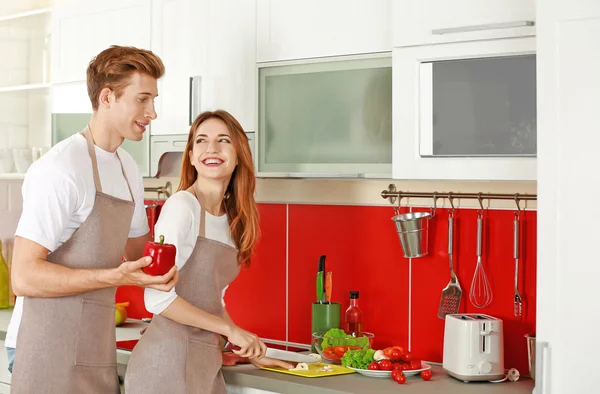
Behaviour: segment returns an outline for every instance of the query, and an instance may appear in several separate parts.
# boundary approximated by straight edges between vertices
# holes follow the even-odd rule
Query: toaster
[[[502,320],[485,314],[450,314],[446,316],[445,322],[443,356],[443,369],[450,375],[462,381],[484,381],[501,379],[505,376],[504,363],[503,324]]]

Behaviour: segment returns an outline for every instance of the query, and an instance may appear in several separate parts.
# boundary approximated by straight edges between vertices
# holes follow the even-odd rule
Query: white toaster
[[[482,381],[502,379],[505,375],[504,366],[503,322],[499,319],[485,314],[450,314],[446,316],[445,323],[443,357],[443,369],[450,375],[462,381]]]

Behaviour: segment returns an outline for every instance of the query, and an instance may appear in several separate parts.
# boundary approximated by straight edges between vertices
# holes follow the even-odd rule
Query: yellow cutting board
[[[299,376],[309,378],[315,378],[349,374],[355,373],[355,371],[339,365],[331,364],[324,364],[312,363],[308,365],[309,370],[288,370],[281,368],[273,368],[261,367],[261,369],[282,373],[287,374]],[[334,369],[331,371],[317,371],[325,365],[329,365]]]

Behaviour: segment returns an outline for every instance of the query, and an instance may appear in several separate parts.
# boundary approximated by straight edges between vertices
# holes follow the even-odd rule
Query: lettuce
[[[351,350],[345,353],[342,358],[341,362],[344,367],[349,367],[361,369],[368,369],[369,364],[374,361],[375,350],[371,349],[367,349],[365,350]]]
[[[359,346],[364,349],[369,347],[369,338],[365,337],[354,337],[345,333],[342,329],[336,328],[332,328],[325,333],[321,346],[322,349],[326,349],[333,346]]]

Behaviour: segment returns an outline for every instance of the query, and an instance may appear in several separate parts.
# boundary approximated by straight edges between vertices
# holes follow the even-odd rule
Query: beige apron
[[[24,297],[22,320],[18,331],[16,356],[11,384],[11,393],[18,394],[46,393],[67,394],[94,393],[111,394],[120,392],[116,364],[115,315],[115,288],[108,288],[71,296],[52,298]],[[120,265],[131,224],[135,203],[121,162],[121,168],[133,201],[122,200],[102,193],[94,145],[90,131],[88,127],[83,131],[92,163],[96,192],[94,204],[91,213],[69,240],[47,256],[47,261],[73,268],[102,269],[114,268]]]
[[[212,332],[178,323],[156,314],[150,325],[134,349],[128,363],[125,380],[125,393],[130,394],[227,394],[226,387],[220,370],[222,365],[222,350],[219,343],[220,336]],[[240,270],[236,249],[223,243],[205,238],[205,210],[201,207],[200,231],[195,246],[189,259],[181,270],[179,280],[176,286],[177,294],[193,305],[213,315],[222,316],[223,312],[221,301],[222,290],[238,276]]]

